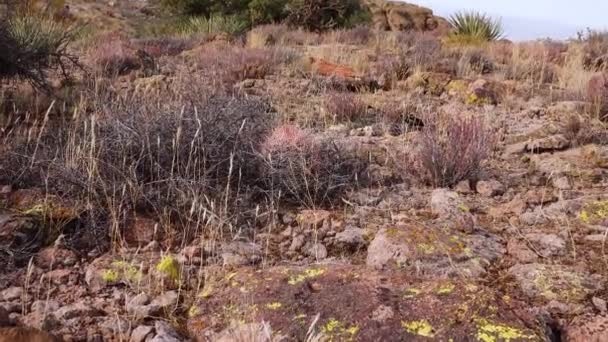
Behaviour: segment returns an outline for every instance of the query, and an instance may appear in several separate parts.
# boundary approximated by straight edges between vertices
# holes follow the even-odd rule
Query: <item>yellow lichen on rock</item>
[[[536,336],[532,334],[526,334],[522,330],[505,325],[494,323],[485,319],[478,319],[477,322],[478,327],[477,338],[479,341],[486,342],[508,342],[518,340],[535,340]]]
[[[434,329],[427,320],[419,320],[417,321],[413,321],[409,322],[403,321],[401,323],[402,326],[408,333],[431,338],[435,336]]]

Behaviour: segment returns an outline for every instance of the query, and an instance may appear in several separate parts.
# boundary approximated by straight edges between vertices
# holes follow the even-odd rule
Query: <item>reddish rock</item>
[[[153,241],[159,238],[159,233],[160,227],[157,221],[140,215],[136,215],[132,220],[130,224],[124,231],[124,238],[126,243],[130,246],[139,247],[144,246]]]
[[[580,317],[574,320],[565,330],[565,336],[561,341],[568,342],[603,342],[608,341],[608,317],[604,316],[586,317]]]
[[[37,266],[48,269],[51,268],[63,267],[64,266],[69,267],[75,265],[78,259],[75,253],[70,250],[58,247],[49,247],[42,250],[37,254],[35,259]]]

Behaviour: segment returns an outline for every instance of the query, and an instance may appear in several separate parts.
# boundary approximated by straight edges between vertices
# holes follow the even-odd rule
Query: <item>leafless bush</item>
[[[421,135],[419,149],[406,162],[406,167],[412,175],[435,187],[447,187],[452,186],[463,180],[478,180],[482,167],[482,163],[489,155],[493,141],[493,136],[482,120],[477,117],[456,117],[439,115],[426,121]]]
[[[413,67],[407,55],[403,54],[395,54],[393,55],[382,55],[375,64],[373,68],[373,76],[384,89],[388,90],[394,87],[397,82],[405,80],[410,76],[413,71]]]
[[[265,139],[260,151],[263,157],[262,171],[264,187],[273,195],[285,201],[300,205],[313,207],[336,204],[345,191],[354,187],[359,174],[365,170],[365,163],[355,157],[346,155],[332,140],[325,138],[316,138],[294,126],[287,125],[278,127]]]
[[[0,168],[0,179],[20,187],[42,187],[55,194],[78,201],[91,211],[91,216],[107,218],[103,222],[110,222],[115,233],[120,233],[132,212],[143,212],[172,221],[179,228],[178,233],[190,234],[211,220],[216,228],[233,223],[231,219],[243,213],[248,205],[247,192],[259,181],[256,168],[257,146],[271,126],[271,109],[265,102],[252,99],[198,95],[187,102],[174,99],[154,101],[146,97],[119,98],[110,96],[99,99],[98,116],[79,119],[68,125],[49,127],[43,132],[31,134],[32,139],[14,137],[12,147],[3,153]],[[87,229],[101,228],[92,226]]]
[[[356,94],[341,92],[334,92],[327,96],[325,100],[325,109],[328,114],[332,115],[334,121],[339,122],[352,122],[360,120],[366,116],[367,112],[367,106]]]
[[[115,76],[125,74],[132,70],[139,68],[140,64],[134,50],[130,45],[128,39],[121,35],[116,33],[99,36],[88,53],[89,58],[95,70],[101,74],[108,76]]]
[[[608,116],[608,73],[597,73],[592,76],[587,85],[587,99],[592,103],[593,107],[593,111],[599,118],[604,119]]]

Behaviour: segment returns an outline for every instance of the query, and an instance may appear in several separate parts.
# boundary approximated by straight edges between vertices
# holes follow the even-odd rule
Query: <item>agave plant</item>
[[[450,16],[448,20],[454,30],[453,35],[477,41],[492,41],[500,39],[504,36],[504,28],[500,19],[494,19],[488,15],[474,11],[461,11]]]

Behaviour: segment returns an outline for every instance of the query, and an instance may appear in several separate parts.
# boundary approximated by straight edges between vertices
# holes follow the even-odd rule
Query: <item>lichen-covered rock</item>
[[[583,316],[576,319],[566,327],[565,332],[564,342],[599,342],[608,341],[608,317],[604,316],[599,316],[591,317]]]
[[[227,277],[215,280],[213,295],[204,298],[200,297],[189,311],[192,315],[187,324],[190,335],[195,341],[216,341],[218,337],[230,333],[231,322],[242,321],[250,332],[258,332],[259,322],[266,322],[273,332],[278,332],[288,340],[297,340],[299,336],[304,336],[318,315],[317,327],[320,334],[328,340],[341,341],[392,341],[396,340],[417,341],[435,340],[440,341],[467,341],[471,340],[498,341],[545,341],[541,327],[537,326],[533,317],[523,317],[516,315],[512,309],[522,304],[513,300],[507,305],[490,290],[477,284],[458,279],[450,280],[419,281],[410,274],[403,272],[379,272],[364,267],[347,265],[319,265],[307,267],[276,267],[263,270],[241,269]]]
[[[555,300],[562,303],[569,304],[575,304],[580,303],[590,296],[603,289],[604,285],[599,275],[593,275],[583,272],[578,272],[566,266],[560,265],[548,265],[535,263],[533,264],[518,264],[509,269],[509,273],[513,276],[524,294],[531,299],[543,301],[550,301]]]
[[[409,270],[420,275],[444,278],[449,277],[476,277],[484,274],[487,267],[504,254],[504,247],[498,238],[492,235],[479,233],[475,234],[464,234],[452,229],[410,225],[402,225],[379,230],[369,247],[366,262],[368,266],[378,269],[388,269],[393,268]]]

